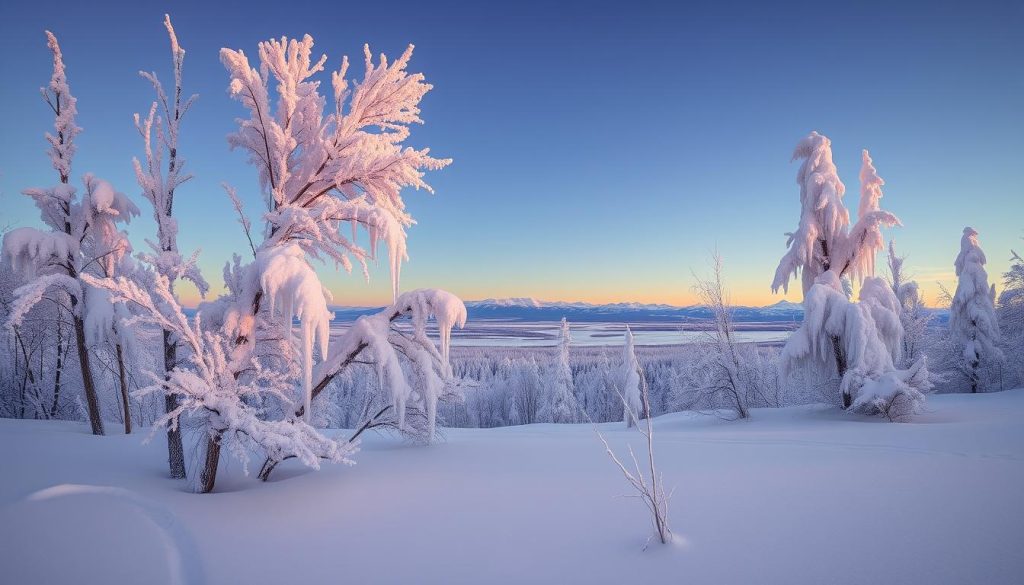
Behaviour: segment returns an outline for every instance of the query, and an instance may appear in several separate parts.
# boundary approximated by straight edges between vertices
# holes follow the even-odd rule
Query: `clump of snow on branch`
[[[465,306],[459,298],[446,291],[435,289],[418,289],[401,294],[394,305],[376,314],[360,317],[332,347],[327,359],[318,365],[315,376],[321,386],[345,367],[364,349],[372,358],[379,382],[390,398],[395,412],[398,429],[428,443],[434,435],[438,400],[449,390],[452,378],[449,360],[450,336],[453,327],[465,325],[467,314]],[[422,427],[412,427],[408,424],[407,411],[410,404],[415,404],[425,417]],[[431,316],[435,319],[439,332],[438,346],[427,336],[427,323]],[[397,327],[395,322],[404,317],[408,318],[412,326],[411,334]]]
[[[300,349],[303,376],[302,387],[306,420],[309,422],[312,379],[313,349],[316,344],[319,348],[322,356],[327,356],[330,322],[334,315],[328,308],[325,293],[316,274],[306,261],[304,253],[298,245],[292,244],[285,246],[263,248],[258,251],[253,270],[260,275],[260,288],[268,298],[268,313],[282,323],[285,339],[291,339],[293,318],[300,319]]]

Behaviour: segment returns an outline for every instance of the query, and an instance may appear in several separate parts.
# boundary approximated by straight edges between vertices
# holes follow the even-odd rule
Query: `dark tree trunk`
[[[118,366],[118,371],[121,396],[124,414],[124,424],[125,434],[131,434],[132,430],[132,422],[129,401],[128,388],[124,361],[123,350],[121,343],[116,343],[116,355]]]
[[[976,360],[971,362],[970,366],[971,368],[969,376],[970,380],[971,389],[971,393],[977,393],[979,385],[979,378],[978,371],[979,361]]]
[[[63,329],[58,321],[56,332],[57,339],[56,346],[56,360],[53,397],[49,414],[50,418],[56,418],[61,390],[61,382],[64,360],[66,340],[63,339],[62,332]]]
[[[847,359],[839,337],[837,336],[830,336],[831,342],[838,374],[841,379],[847,371]],[[852,402],[852,397],[849,393],[844,391],[842,394],[842,404],[844,409],[850,408]]]
[[[78,315],[73,315],[73,322],[77,347],[90,425],[94,435],[104,435],[104,429],[99,407],[97,394],[90,362],[90,357],[86,345],[86,339],[83,319]],[[77,302],[73,296],[72,301],[73,305]]]
[[[206,452],[204,466],[200,476],[199,491],[202,493],[209,493],[213,491],[215,484],[221,447],[220,442],[220,433],[218,432],[216,436],[207,439]]]
[[[183,447],[179,421],[175,421],[167,427],[167,437],[169,472],[171,478],[182,479],[186,477],[186,472]],[[176,365],[177,346],[171,339],[171,332],[163,330],[165,380],[169,380],[171,372]],[[178,397],[165,389],[165,413],[170,413],[178,408]]]

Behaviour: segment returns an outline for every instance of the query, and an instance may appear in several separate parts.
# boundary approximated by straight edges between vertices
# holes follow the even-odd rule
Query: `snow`
[[[627,324],[625,332],[625,338],[621,368],[619,373],[624,410],[623,419],[627,427],[632,427],[640,418],[642,410],[642,397],[640,371],[640,367],[634,351],[634,338],[631,330]]]
[[[994,289],[989,286],[987,273],[985,269],[986,257],[979,245],[977,231],[970,227],[964,227],[960,250],[954,264],[958,281],[950,309],[950,329],[956,343],[962,350],[962,359],[969,364],[976,364],[983,359],[1001,359],[1002,355],[998,345],[1000,337],[994,306],[995,298]]]
[[[162,443],[140,444],[140,436],[91,437],[82,423],[0,420],[0,442],[19,446],[7,454],[0,482],[0,560],[8,582],[172,583],[174,558],[186,583],[370,582],[375,583],[602,583],[647,580],[666,583],[909,584],[1018,584],[1024,571],[1024,511],[1018,495],[1024,480],[1024,389],[994,394],[937,396],[914,424],[892,425],[822,407],[755,410],[751,421],[734,423],[682,413],[656,418],[655,443],[667,488],[677,487],[670,511],[676,542],[640,551],[650,533],[649,521],[637,500],[619,497],[628,489],[588,425],[536,425],[484,430],[446,430],[446,440],[427,448],[368,433],[356,466],[326,465],[317,473],[287,461],[268,484],[244,477],[236,465],[223,472],[217,494],[188,494],[183,483],[168,480]],[[638,437],[617,422],[599,427],[616,450]]]

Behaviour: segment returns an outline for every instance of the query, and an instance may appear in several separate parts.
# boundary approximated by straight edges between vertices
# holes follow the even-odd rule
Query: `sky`
[[[147,112],[154,94],[138,70],[155,71],[165,82],[171,79],[170,53],[161,18],[169,11],[185,55],[184,90],[200,97],[182,124],[181,151],[194,178],[175,193],[182,252],[201,248],[200,266],[217,293],[225,261],[249,248],[220,184],[235,185],[254,221],[264,211],[255,169],[225,142],[244,110],[227,95],[228,76],[217,56],[221,47],[240,48],[253,58],[262,39],[311,34],[333,69],[347,53],[360,75],[362,44],[396,57],[409,42],[417,45],[409,70],[423,72],[434,88],[422,101],[422,119],[407,143],[455,161],[427,178],[436,193],[408,190],[404,200],[418,223],[409,230],[409,261],[402,270],[402,288],[441,287],[468,299],[528,296],[548,300],[692,304],[694,275],[706,275],[715,250],[722,255],[732,302],[751,306],[801,298],[797,282],[788,295],[770,293],[771,277],[800,216],[793,146],[813,129],[830,137],[850,209],[856,210],[861,149],[868,148],[886,185],[882,206],[898,215],[905,225],[888,231],[932,304],[940,282],[955,288],[953,265],[964,225],[976,228],[995,283],[1007,268],[1011,249],[1024,247],[1024,3],[946,2],[909,3],[719,2],[690,6],[677,2],[307,2],[13,2],[0,6],[0,109],[4,121],[0,146],[0,225],[39,225],[37,213],[21,189],[56,183],[42,140],[53,120],[37,89],[50,79],[50,59],[43,30],[52,30],[61,42],[82,128],[73,173],[94,172],[134,198],[144,213],[127,228],[137,252],[155,232],[150,210],[136,183],[130,161],[143,150],[131,116]],[[385,305],[391,296],[387,261],[370,268],[370,281],[323,264],[317,269],[339,305]],[[186,303],[199,302],[195,289],[183,288]]]

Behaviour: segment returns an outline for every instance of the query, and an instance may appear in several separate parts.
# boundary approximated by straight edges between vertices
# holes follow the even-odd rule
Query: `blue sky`
[[[1024,5],[1017,3],[861,4],[733,2],[690,7],[674,3],[340,3],[336,2],[120,3],[12,2],[0,7],[0,104],[5,122],[0,150],[0,222],[34,226],[36,212],[20,189],[54,182],[42,136],[52,122],[37,90],[50,76],[43,29],[51,29],[61,41],[83,131],[74,172],[92,171],[136,198],[145,215],[128,227],[138,250],[154,229],[130,166],[142,148],[131,115],[147,111],[153,95],[139,68],[170,78],[169,52],[161,15],[170,12],[186,56],[185,88],[201,96],[184,123],[181,149],[196,178],[178,190],[182,250],[201,248],[204,273],[218,287],[223,263],[247,245],[219,183],[235,184],[255,220],[262,210],[255,172],[224,140],[243,110],[226,95],[227,76],[218,58],[219,47],[241,48],[254,57],[259,40],[310,33],[335,68],[344,53],[358,58],[363,43],[395,56],[411,41],[417,48],[411,66],[436,87],[423,101],[424,126],[415,128],[410,143],[456,161],[430,178],[437,195],[408,191],[406,202],[419,223],[410,230],[410,261],[403,270],[403,288],[442,287],[469,299],[497,296],[530,296],[555,300],[692,302],[692,272],[706,272],[711,251],[721,251],[734,301],[751,305],[775,302],[768,288],[786,239],[798,220],[797,164],[788,162],[795,142],[813,129],[830,136],[851,207],[856,207],[860,150],[868,147],[887,186],[883,206],[900,216],[906,227],[889,230],[932,301],[938,281],[953,284],[952,266],[964,224],[977,228],[993,275],[1006,269],[1010,247],[1024,248]],[[391,298],[386,263],[372,268],[370,284],[325,266],[320,272],[340,304],[384,304]]]

